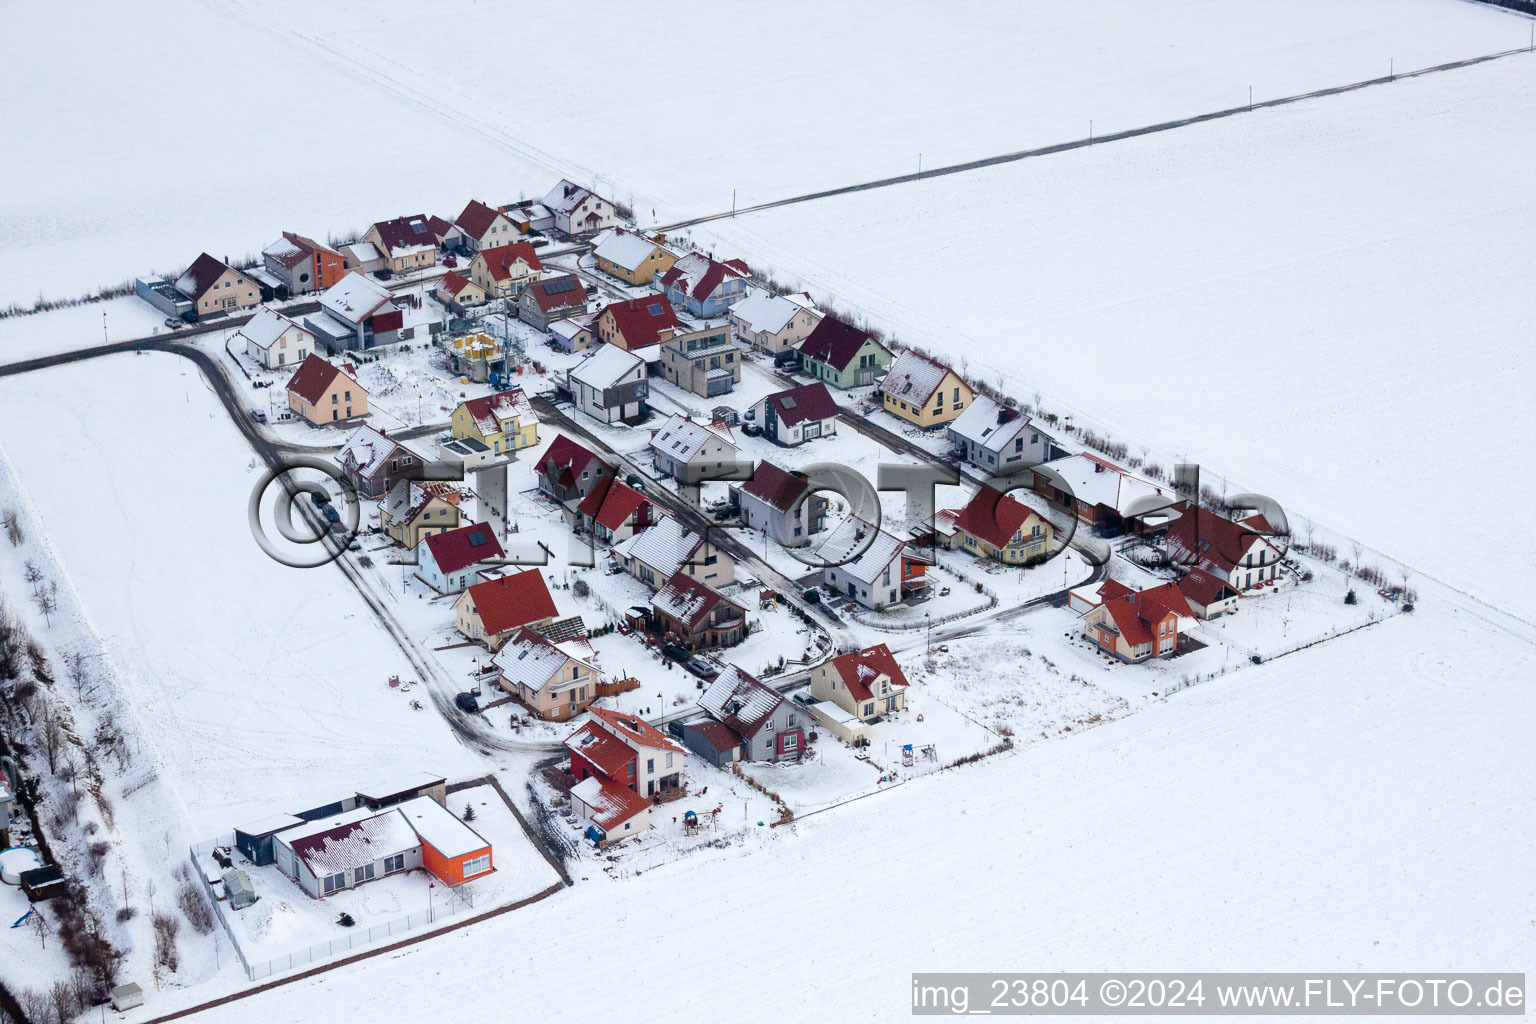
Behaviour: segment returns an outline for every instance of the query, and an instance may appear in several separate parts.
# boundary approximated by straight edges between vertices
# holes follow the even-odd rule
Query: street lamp
[[[932,654],[932,628],[931,613],[925,611],[924,615],[927,626],[927,653]]]

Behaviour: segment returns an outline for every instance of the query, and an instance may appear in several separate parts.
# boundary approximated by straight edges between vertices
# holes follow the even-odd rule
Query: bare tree
[[[8,538],[13,546],[18,546],[25,540],[19,518],[13,506],[5,510],[2,517],[7,533]]]
[[[91,673],[83,653],[79,651],[74,651],[65,658],[66,675],[73,684],[76,692],[77,701],[83,701],[87,689],[91,681]]]
[[[29,559],[24,562],[24,578],[31,586],[34,592],[38,589],[38,585],[44,577],[43,571],[39,568],[34,560]]]
[[[51,581],[36,591],[33,596],[33,600],[40,613],[44,614],[46,625],[51,629],[51,615],[57,611],[56,583]]]

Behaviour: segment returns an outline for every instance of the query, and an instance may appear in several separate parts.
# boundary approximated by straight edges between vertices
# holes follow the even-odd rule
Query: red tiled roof
[[[537,471],[539,475],[558,483],[567,472],[574,476],[575,471],[584,468],[592,461],[601,461],[594,453],[566,435],[558,434],[539,463]]]
[[[287,385],[287,391],[297,394],[307,402],[313,405],[320,400],[337,376],[349,376],[340,369],[319,356],[311,354],[307,356]]]
[[[386,248],[390,250],[425,245],[434,247],[438,241],[425,215],[409,215],[373,224]]]
[[[590,518],[610,531],[616,530],[649,501],[644,496],[617,479],[605,477],[592,489],[577,508],[579,514]]]
[[[723,603],[734,607],[744,615],[746,610],[706,584],[688,575],[685,569],[678,569],[652,597],[651,605],[664,615],[680,624],[690,633],[701,624],[717,605]]]
[[[510,276],[510,268],[519,258],[523,259],[531,270],[537,272],[542,270],[542,264],[531,244],[525,241],[516,242],[482,249],[479,255],[485,260],[488,271],[493,280],[504,280]]]
[[[1208,509],[1185,502],[1177,506],[1180,516],[1168,524],[1166,537],[1170,551],[1194,560],[1199,567],[1220,570],[1223,574],[1230,573],[1239,563],[1256,540],[1264,539],[1255,529],[1228,519]]]
[[[958,514],[955,521],[957,528],[973,535],[998,548],[1005,547],[1023,524],[1027,522],[1033,510],[1012,497],[987,486],[982,486],[975,496]]]
[[[661,331],[665,329],[677,329],[680,325],[672,305],[664,295],[652,295],[613,303],[604,308],[601,315],[610,315],[624,343],[621,347],[631,351],[657,344],[661,341]]]
[[[712,719],[688,723],[687,727],[697,732],[717,751],[729,751],[744,744],[743,738],[731,728],[723,723]]]
[[[226,263],[204,252],[193,263],[182,276],[191,278],[192,291],[188,294],[194,300],[199,299],[217,280],[226,270],[230,269]]]
[[[454,222],[464,231],[477,240],[485,235],[499,215],[498,211],[472,199]]]
[[[450,271],[443,277],[440,288],[449,295],[456,295],[472,283],[469,280],[455,271]]]
[[[486,634],[497,635],[528,624],[555,617],[557,611],[542,573],[536,567],[508,576],[469,586],[466,591],[481,619]]]
[[[1134,593],[1132,589],[1117,580],[1110,579],[1105,581],[1100,585],[1098,596],[1101,603],[1108,600]]]
[[[534,282],[528,286],[526,292],[544,313],[549,313],[556,310],[580,307],[585,308],[587,297],[585,291],[577,277],[571,274],[566,274]],[[550,293],[549,287],[559,282],[570,282],[573,286],[566,290]]]
[[[1196,568],[1191,570],[1178,583],[1181,594],[1189,601],[1206,607],[1219,600],[1237,593],[1230,585],[1227,580],[1203,569]]]
[[[315,251],[320,248],[318,244],[309,239],[291,232],[283,231],[282,238],[290,244],[293,248],[277,253],[274,257],[286,267],[292,269],[313,258]]]
[[[823,318],[799,346],[798,350],[804,357],[829,364],[839,371],[845,370],[851,361],[867,341],[874,341],[867,332],[859,329],[832,315],[828,315]],[[888,355],[889,350],[879,345]]]
[[[873,695],[869,684],[881,674],[888,675],[893,686],[906,687],[908,683],[900,667],[889,648],[883,643],[863,650],[843,655],[832,660],[833,667],[855,700],[861,701],[871,699]]]
[[[1104,605],[1126,643],[1133,647],[1151,643],[1155,635],[1153,627],[1171,614],[1192,618],[1194,614],[1175,583],[1167,583],[1148,590],[1114,597],[1105,601]]]
[[[766,396],[766,401],[773,406],[778,419],[787,426],[793,426],[805,420],[824,420],[836,417],[839,411],[838,406],[825,385],[819,381]]]
[[[440,244],[444,241],[454,226],[445,219],[435,215],[427,218],[427,224],[435,239]]]
[[[761,461],[755,468],[751,479],[742,484],[742,491],[760,499],[778,511],[785,512],[789,510],[809,486],[805,478],[788,472],[769,462]]]
[[[655,749],[669,750],[681,753],[687,753],[682,748],[673,743],[662,733],[644,719],[634,716],[594,707],[590,709],[594,719],[602,721],[615,733],[639,745]]]
[[[593,807],[590,820],[605,831],[611,832],[617,826],[643,812],[650,806],[649,801],[624,785],[613,781],[599,780],[601,796],[607,805],[601,808]]]
[[[626,766],[636,757],[634,750],[601,726],[589,721],[563,742],[567,749],[579,753],[603,773],[613,778],[623,778]]]
[[[445,574],[451,574],[490,558],[501,558],[505,554],[492,529],[487,524],[471,524],[426,537],[424,541],[440,571]]]

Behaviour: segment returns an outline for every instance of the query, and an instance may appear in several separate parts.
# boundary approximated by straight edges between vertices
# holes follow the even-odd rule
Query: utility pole
[[[736,215],[737,195],[737,190],[733,188],[731,215],[733,219]]]
[[[1389,58],[1389,79],[1395,80],[1395,58]]]
[[[1093,138],[1093,121],[1091,118],[1089,124],[1088,143],[1091,147]]]
[[[1248,111],[1251,112],[1253,104],[1253,88],[1250,84],[1248,91]]]
[[[922,172],[922,154],[918,153],[917,176],[918,180],[921,180]]]

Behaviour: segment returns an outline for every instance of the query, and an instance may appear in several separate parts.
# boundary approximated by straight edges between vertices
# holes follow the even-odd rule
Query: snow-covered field
[[[1525,584],[1536,565],[1529,545],[1490,544],[1514,511],[1536,505],[1536,476],[1509,460],[1536,369],[1530,341],[1536,298],[1528,280],[1536,231],[1536,182],[1516,172],[1536,149],[1536,53],[1498,62],[996,169],[754,214],[717,227],[723,245],[893,329],[899,338],[943,353],[987,381],[1006,373],[1011,390],[1026,403],[1040,390],[1047,408],[1151,450],[1165,466],[1179,456],[1203,464],[1208,482],[1274,495],[1293,518],[1307,517],[1527,617],[1536,616],[1536,598]],[[987,302],[951,302],[956,287]],[[985,221],[983,233],[958,230]]]
[[[1509,12],[1447,0],[1296,0],[1282,5],[1214,0],[1099,4],[1090,18],[1071,0],[1015,6],[845,4],[835,19],[810,0],[721,11],[707,0],[650,7],[542,0],[513,6],[464,0],[423,6],[404,0],[310,4],[289,0],[172,0],[151,6],[73,0],[9,10],[5,56],[0,65],[11,147],[28,158],[9,164],[0,198],[0,303],[75,294],[187,264],[202,250],[233,257],[256,253],[286,228],[322,239],[404,212],[455,215],[472,195],[497,204],[544,193],[562,174],[600,185],[649,221],[730,209],[733,189],[740,204],[915,170],[920,155],[926,167],[1084,136],[1091,118],[1098,133],[1236,105],[1248,98],[1291,94],[1415,67],[1526,45],[1528,25]],[[510,55],[460,63],[443,59],[476,40],[499,40]],[[72,52],[92,56],[93,75],[57,55],[57,24],[67,18]],[[579,43],[560,29],[580,24]]]

